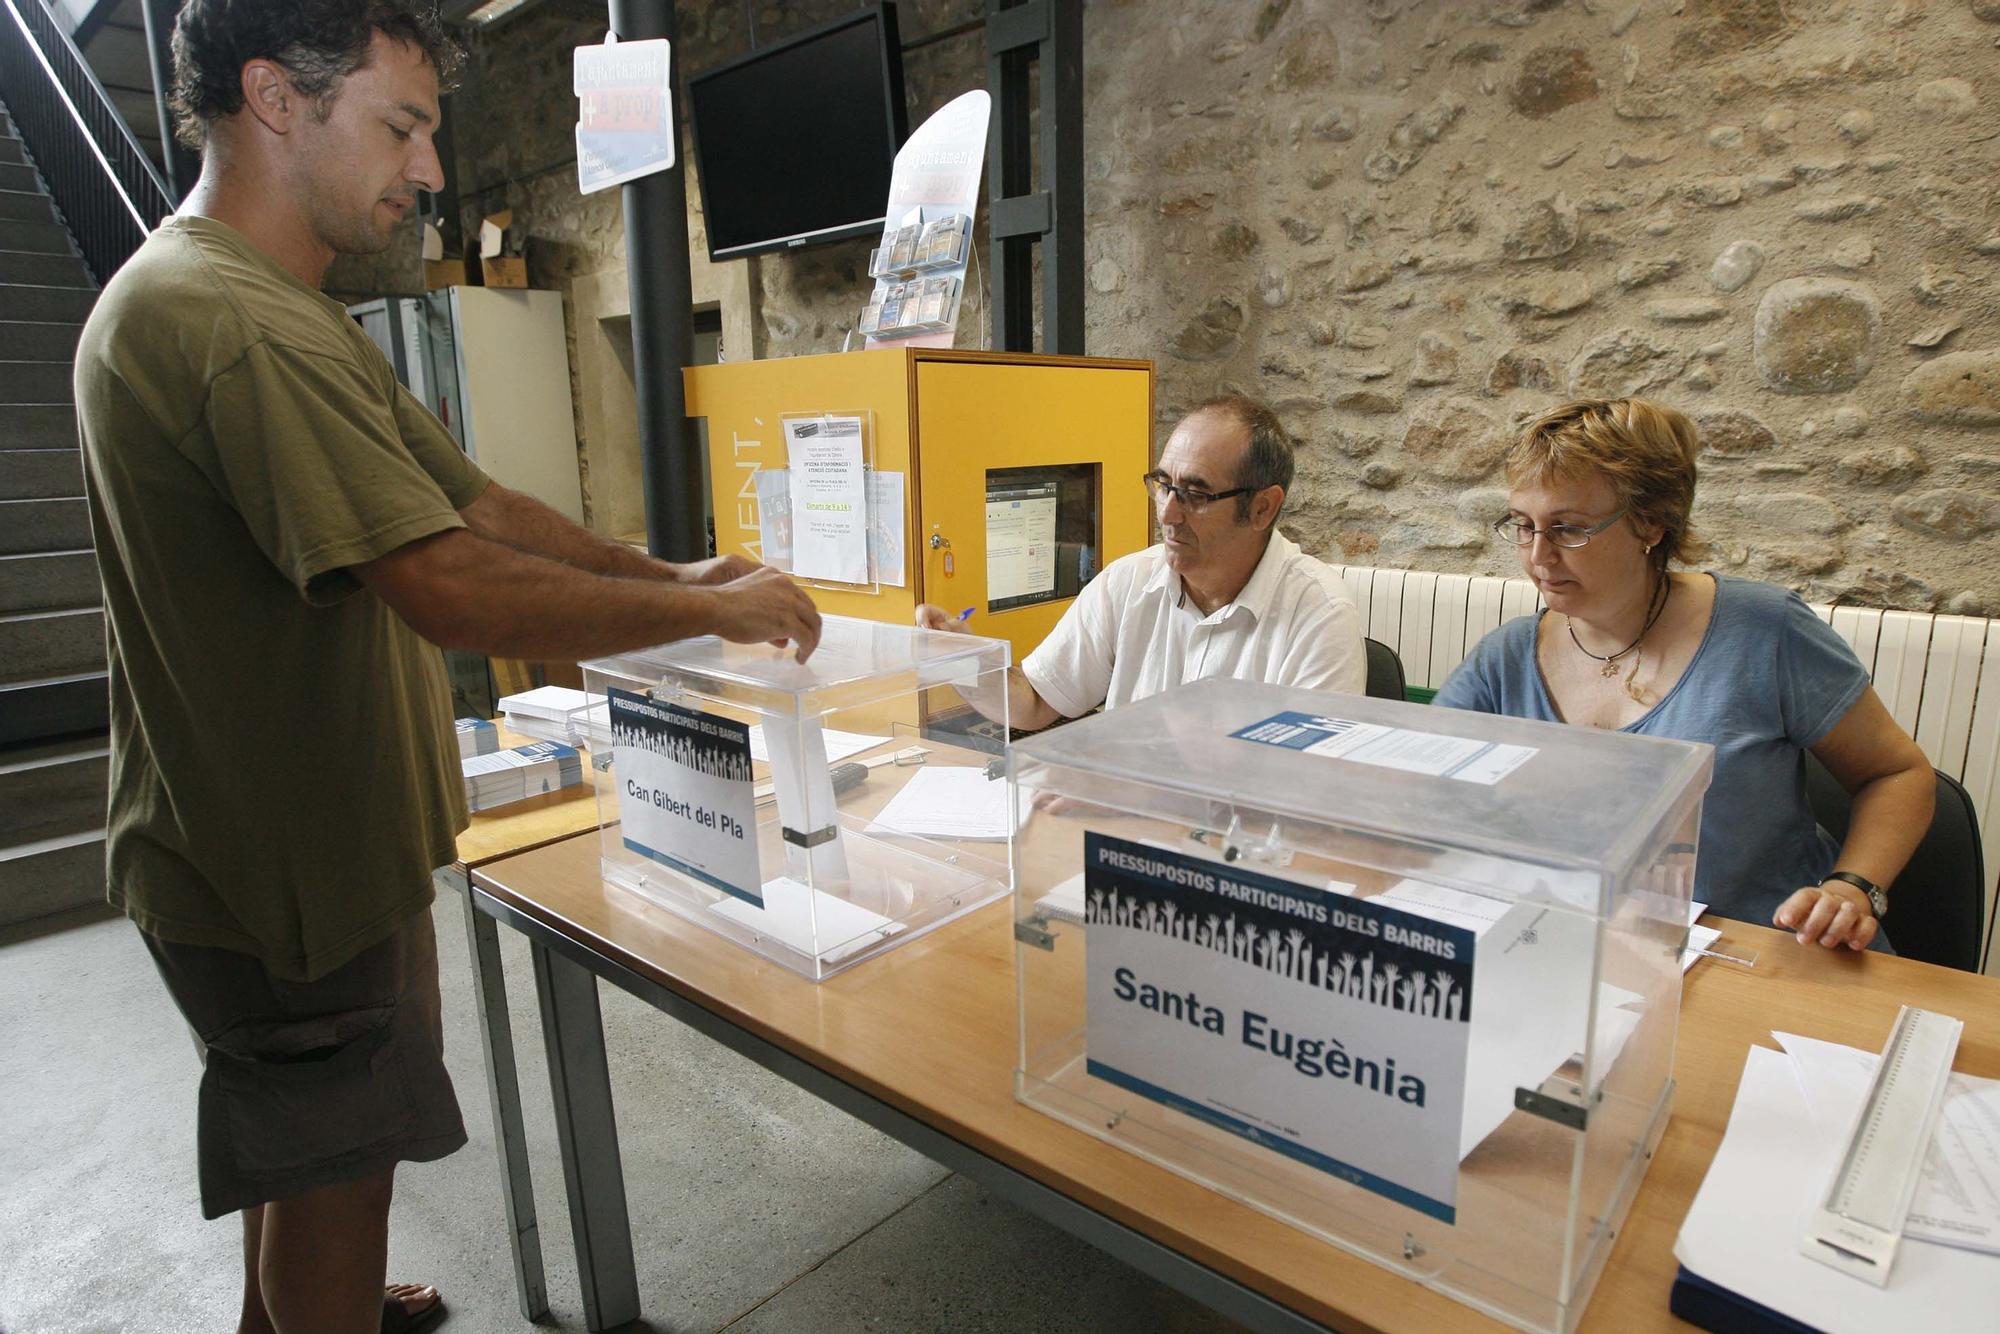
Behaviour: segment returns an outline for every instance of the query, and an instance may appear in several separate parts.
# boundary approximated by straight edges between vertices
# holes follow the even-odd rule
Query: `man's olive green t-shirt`
[[[83,332],[74,373],[90,510],[106,605],[113,756],[107,838],[109,898],[143,929],[166,940],[250,952],[278,977],[305,981],[338,967],[431,902],[431,869],[451,862],[467,816],[441,655],[354,577],[349,568],[463,523],[459,513],[488,483],[439,422],[397,383],[392,368],[339,304],[304,284],[223,223],[188,216],[163,223],[104,290]]]

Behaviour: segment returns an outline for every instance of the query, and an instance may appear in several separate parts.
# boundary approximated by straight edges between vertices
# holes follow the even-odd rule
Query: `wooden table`
[[[470,877],[475,868],[596,829],[599,823],[594,772],[584,756],[586,782],[522,801],[472,814],[468,828],[457,839],[457,861],[434,872],[434,884],[458,892],[468,903],[465,915],[499,1162],[503,1179],[519,1307],[525,1319],[536,1322],[549,1312],[520,1100],[511,1025],[495,921],[472,908]],[[507,749],[539,740],[500,727],[498,748]]]
[[[951,1168],[1254,1329],[1502,1330],[1496,1321],[1017,1103],[1011,1087],[1016,1051],[1012,910],[997,903],[823,984],[812,984],[601,880],[597,840],[585,836],[473,869],[472,905],[528,935],[535,958],[587,1318],[593,1330],[638,1316],[637,1289],[594,980],[599,976],[723,1042]],[[1957,1068],[2000,1077],[2000,981],[1894,958],[1823,951],[1764,928],[1722,921],[1724,947],[1759,954],[1754,970],[1706,959],[1688,976],[1677,1045],[1675,1112],[1584,1318],[1585,1330],[1684,1329],[1668,1312],[1674,1237],[1723,1134],[1749,1044],[1770,1044],[1773,1027],[1876,1050],[1903,1002],[1933,1007],[1966,1020]]]

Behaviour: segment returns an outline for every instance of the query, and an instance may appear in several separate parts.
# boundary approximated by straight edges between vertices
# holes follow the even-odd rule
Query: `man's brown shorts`
[[[211,1219],[255,1205],[378,1174],[397,1162],[441,1159],[467,1142],[461,1115],[444,1063],[436,946],[431,914],[423,910],[391,936],[320,979],[301,984],[274,978],[254,956],[224,949],[171,943],[141,932],[168,988],[203,1049],[204,1070],[198,1094],[198,1170],[203,1216]]]

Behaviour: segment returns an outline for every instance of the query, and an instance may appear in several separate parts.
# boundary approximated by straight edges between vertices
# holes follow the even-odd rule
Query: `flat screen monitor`
[[[688,78],[694,147],[711,259],[719,260],[878,233],[882,227],[895,153],[907,135],[900,43],[893,4],[883,3]]]

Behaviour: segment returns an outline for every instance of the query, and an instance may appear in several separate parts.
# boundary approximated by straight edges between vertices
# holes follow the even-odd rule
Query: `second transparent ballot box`
[[[1005,775],[1007,643],[969,635],[826,616],[818,649],[801,665],[787,650],[701,638],[583,663],[592,709],[605,879],[816,981],[851,967],[1007,893],[1012,888],[1012,805]]]
[[[1009,761],[1020,812],[1015,903],[1020,1029],[1017,1094],[1023,1102],[1520,1328],[1564,1332],[1574,1329],[1670,1113],[1676,1025],[1701,805],[1713,762],[1706,746],[1358,697],[1212,678],[1018,742]]]

